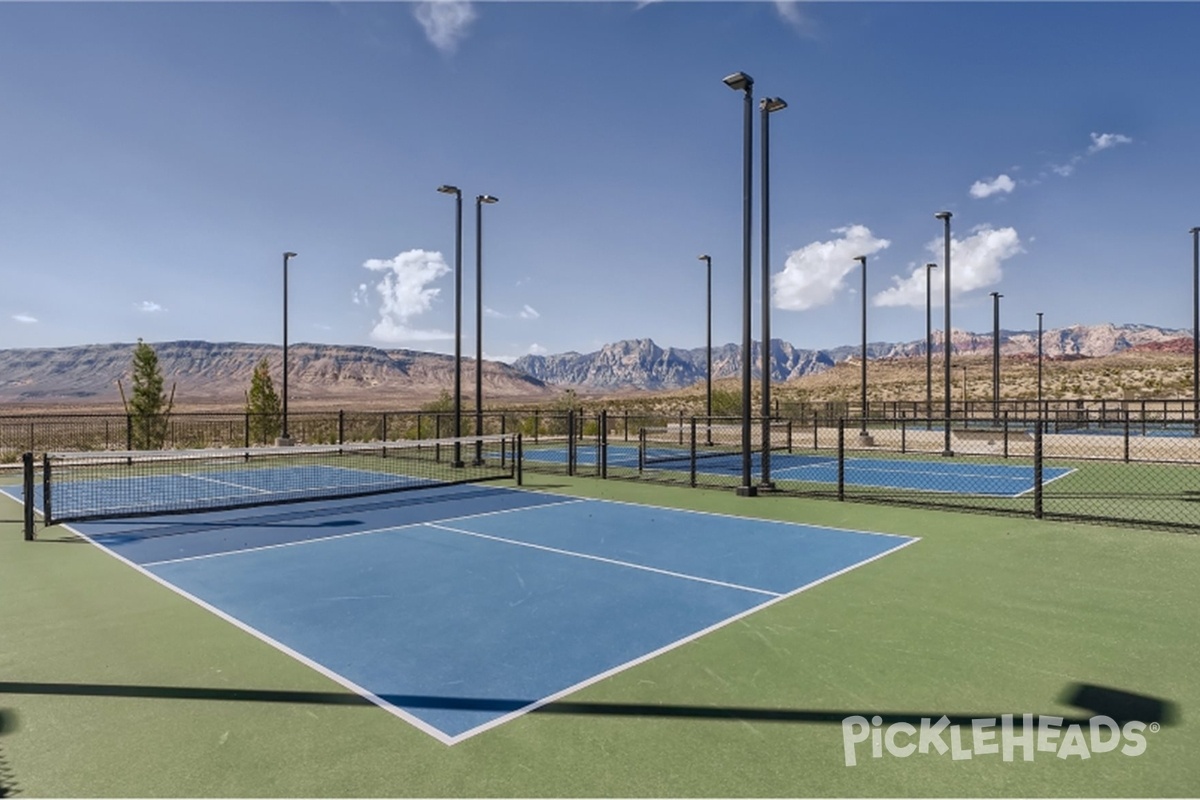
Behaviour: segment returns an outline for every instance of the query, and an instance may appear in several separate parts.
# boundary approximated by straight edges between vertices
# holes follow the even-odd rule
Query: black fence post
[[[639,474],[643,473],[645,466],[646,432],[645,428],[643,427],[638,429],[638,451],[637,464]]]
[[[837,432],[837,498],[840,502],[845,500],[845,422],[844,418],[839,418]]]
[[[1008,411],[1006,410],[1002,412],[1003,414],[1003,456],[1006,460],[1009,456],[1009,426]]]
[[[793,453],[793,421],[790,417],[786,422],[787,436],[787,453]]]
[[[387,434],[387,412],[383,412],[381,422],[381,440],[385,442],[388,441]]]
[[[681,408],[678,413],[679,441],[680,446],[684,443],[684,412]]]
[[[514,466],[517,485],[519,486],[523,485],[523,442],[522,435],[519,431],[516,436],[516,450],[514,460]]]
[[[126,451],[133,451],[133,430],[132,415],[126,413]]]
[[[42,464],[43,484],[43,519],[44,525],[49,526],[53,524],[52,506],[51,499],[51,469],[49,455],[43,454]]]
[[[813,451],[819,450],[819,413],[814,410],[813,417]]]
[[[597,450],[598,456],[600,477],[607,480],[608,424],[608,417],[606,409],[602,409],[599,413],[599,437]]]
[[[1033,476],[1034,486],[1034,517],[1040,520],[1043,516],[1043,436],[1040,427],[1035,431],[1034,444],[1034,472]]]
[[[572,477],[575,473],[575,452],[576,440],[575,409],[570,409],[567,414],[567,427],[568,431],[567,448],[567,475]]]
[[[900,421],[901,441],[901,454],[906,454],[906,437],[907,419],[903,417]]]
[[[696,418],[692,416],[690,427],[689,458],[690,480],[690,486],[694,488],[697,484],[697,463],[696,440]]]
[[[24,539],[31,542],[34,538],[34,493],[35,489],[34,456],[33,452],[26,452],[22,454],[23,474],[24,530]]]
[[[243,445],[245,448],[249,448],[251,444],[251,430],[250,413],[247,411],[244,415],[244,430]]]
[[[338,438],[337,442],[339,445],[344,444],[344,410],[339,409],[338,414]]]
[[[1123,437],[1123,459],[1125,463],[1129,463],[1130,459],[1130,431],[1129,410],[1125,409],[1124,414]]]
[[[627,442],[629,441],[629,413],[627,409],[623,411],[624,424],[623,428],[624,432],[624,441]]]

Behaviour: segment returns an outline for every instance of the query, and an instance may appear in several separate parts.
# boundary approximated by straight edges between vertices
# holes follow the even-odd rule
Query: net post
[[[840,502],[845,500],[845,422],[844,418],[839,418],[838,423],[837,432],[837,498]]]
[[[43,519],[45,526],[53,525],[52,505],[51,500],[51,469],[49,455],[44,453],[43,458]]]
[[[599,413],[599,427],[598,456],[600,475],[601,479],[607,479],[608,424],[607,409],[602,409]]]
[[[34,506],[35,479],[34,472],[34,453],[25,451],[22,455],[23,475],[24,527],[24,540],[33,541],[35,537],[34,523],[35,519]]]
[[[523,440],[522,435],[519,431],[516,435],[515,443],[514,466],[516,482],[518,486],[523,486]]]
[[[1123,433],[1123,459],[1125,463],[1129,463],[1130,459],[1130,429],[1129,410],[1124,408]]]
[[[567,441],[567,472],[568,476],[574,476],[575,472],[575,447],[576,443],[575,436],[575,411],[573,408],[568,410],[567,417],[568,438]]]
[[[690,486],[694,488],[697,484],[697,464],[696,419],[693,415],[690,422],[689,460],[690,474]]]
[[[1034,444],[1034,473],[1033,477],[1034,487],[1033,499],[1034,503],[1034,517],[1040,520],[1043,516],[1043,436],[1040,426],[1035,431]]]

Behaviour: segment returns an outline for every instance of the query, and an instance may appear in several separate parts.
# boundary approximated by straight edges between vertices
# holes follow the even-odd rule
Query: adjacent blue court
[[[981,463],[974,461],[901,459],[846,457],[845,480],[847,486],[914,490],[979,496],[1018,497],[1034,488],[1033,465]],[[772,480],[837,484],[837,453],[826,454],[774,452],[770,455]],[[712,454],[697,450],[696,472],[711,475],[741,476],[741,456],[737,453]],[[690,471],[690,460],[686,450],[647,447],[643,468],[649,470]],[[526,447],[523,457],[526,462],[565,464],[567,456],[565,446],[536,446]],[[640,462],[637,445],[611,445],[607,447],[608,466],[613,467],[637,468]],[[596,445],[577,447],[576,462],[581,465],[595,466],[599,459]],[[1071,473],[1071,469],[1046,466],[1043,470],[1043,484]],[[752,472],[761,473],[761,455],[752,454]]]
[[[830,578],[913,543],[912,538],[649,507],[473,484],[415,490],[388,496],[196,514],[80,523],[74,528],[99,545],[450,745]]]

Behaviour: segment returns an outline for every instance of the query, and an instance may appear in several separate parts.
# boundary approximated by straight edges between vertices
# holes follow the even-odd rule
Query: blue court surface
[[[846,486],[915,490],[978,496],[1017,497],[1033,490],[1033,466],[1028,464],[995,464],[970,461],[869,458],[847,457],[845,471]],[[776,481],[796,481],[829,484],[837,484],[837,458],[834,452],[827,454],[771,452],[771,478]],[[697,472],[702,474],[740,476],[742,467],[740,453],[705,454],[698,450]],[[647,449],[646,469],[690,472],[690,462],[686,451]],[[634,445],[610,445],[607,456],[609,467],[637,468],[638,448]],[[566,463],[566,448],[532,446],[525,449],[523,456],[525,462]],[[577,464],[592,466],[598,463],[597,447],[592,444],[577,448]],[[1073,472],[1066,468],[1044,467],[1043,484]],[[752,471],[761,473],[761,455],[753,454]]]
[[[501,487],[472,484],[418,489],[391,495],[228,511],[80,523],[72,528],[132,565],[366,697],[446,744],[453,744],[789,596],[913,543],[912,538],[576,498]]]

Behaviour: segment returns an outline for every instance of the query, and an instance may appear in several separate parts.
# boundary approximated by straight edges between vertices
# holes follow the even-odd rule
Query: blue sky
[[[853,256],[868,255],[871,340],[910,340],[924,336],[923,263],[942,260],[940,209],[953,211],[954,328],[991,329],[991,291],[1001,291],[1003,327],[1028,330],[1044,310],[1047,326],[1131,321],[1191,327],[1191,227],[1200,225],[1200,103],[1195,94],[1195,35],[1200,29],[1200,3],[650,3],[0,3],[0,282],[0,347],[42,347],[136,339],[278,342],[281,338],[282,251],[297,251],[290,268],[289,340],[453,351],[454,200],[435,191],[446,182],[464,190],[464,354],[474,354],[475,195],[494,194],[501,202],[483,208],[485,355],[593,350],[618,339],[649,337],[666,346],[704,345],[704,252],[714,257],[714,342],[740,342],[742,99],[720,80],[738,69],[756,78],[755,95],[784,97],[789,107],[771,116],[773,336],[809,348],[859,340],[860,277]],[[758,113],[754,107],[754,338],[760,327]]]

